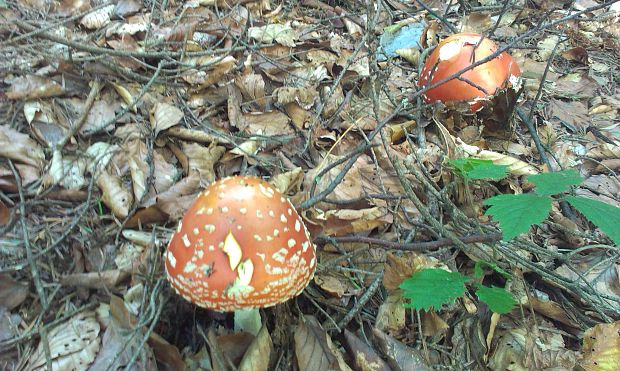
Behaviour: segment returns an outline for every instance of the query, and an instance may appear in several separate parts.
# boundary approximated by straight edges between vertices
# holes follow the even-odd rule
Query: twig
[[[351,242],[356,243],[366,243],[381,246],[389,249],[405,251],[424,251],[454,245],[454,241],[449,238],[445,238],[434,241],[406,243],[403,243],[385,240],[377,238],[358,236],[327,237],[323,236],[320,236],[315,239],[315,243],[320,244],[328,242],[331,240],[338,242],[346,243]],[[503,236],[499,233],[493,233],[489,234],[482,234],[459,237],[459,241],[466,244],[477,243],[486,243],[500,241]]]
[[[371,284],[349,312],[344,316],[342,320],[338,322],[338,328],[342,328],[346,327],[349,322],[359,313],[370,299],[377,291],[380,287],[384,274],[384,272],[377,275]]]
[[[48,310],[49,306],[48,300],[43,286],[37,264],[33,256],[32,248],[30,244],[28,226],[26,220],[25,200],[22,186],[21,177],[10,158],[8,162],[14,177],[19,196],[20,201],[19,205],[20,219],[26,252],[27,257],[34,283],[41,305],[41,316]],[[51,354],[47,334],[47,330],[44,326],[40,331],[41,335],[41,343],[43,347],[46,359],[47,370],[52,371],[52,365]]]
[[[98,94],[101,88],[101,84],[99,80],[94,80],[92,84],[91,89],[87,98],[85,102],[83,110],[80,116],[75,124],[71,126],[71,127],[64,137],[58,142],[56,146],[56,150],[61,150],[72,137],[77,134],[86,122],[88,116]]]

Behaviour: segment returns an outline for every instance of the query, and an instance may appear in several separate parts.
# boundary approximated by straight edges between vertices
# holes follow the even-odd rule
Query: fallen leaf
[[[10,220],[11,214],[11,213],[10,209],[6,206],[2,200],[0,200],[0,226],[4,226],[8,224]]]
[[[215,181],[215,177],[214,166],[224,153],[225,151],[225,147],[216,145],[218,143],[213,143],[207,147],[194,143],[182,143],[182,149],[188,159],[189,169],[191,171],[197,171],[200,176],[201,184],[205,186]]]
[[[100,176],[97,178],[96,183],[102,192],[102,200],[106,206],[110,208],[115,216],[119,218],[125,218],[129,213],[130,208],[134,201],[132,193],[125,188],[120,177],[110,174],[106,171],[102,169]]]
[[[0,157],[8,158],[21,163],[33,166],[39,169],[42,168],[45,157],[43,150],[38,143],[33,140],[27,135],[19,132],[11,128],[7,125],[0,125]]]
[[[157,103],[151,113],[150,118],[150,122],[156,137],[161,131],[162,131],[167,129],[178,124],[183,117],[183,112],[178,108],[174,106],[167,103]]]
[[[126,271],[122,271],[118,269],[109,270],[100,272],[78,273],[65,275],[60,278],[60,282],[63,286],[72,287],[83,287],[95,289],[101,289],[112,290],[123,281],[129,277],[129,273]]]
[[[87,370],[94,360],[100,348],[100,337],[99,339],[100,326],[95,317],[95,313],[91,311],[80,313],[58,326],[49,331],[48,336],[49,349],[52,361],[52,367],[57,370],[70,369],[78,371]],[[40,343],[35,352],[29,357],[28,370],[46,370],[46,358],[43,345]]]
[[[285,24],[270,24],[259,27],[250,27],[248,30],[248,36],[260,43],[271,43],[276,42],[284,46],[291,47],[296,47],[295,40],[299,37],[288,22]]]
[[[19,306],[27,297],[29,292],[29,286],[25,283],[19,282],[15,280],[8,275],[3,273],[4,274],[0,274],[0,302],[2,303],[2,307],[6,307],[9,311]]]
[[[347,329],[344,330],[345,346],[353,362],[354,369],[359,370],[386,371],[390,371],[390,368],[387,364],[376,352],[373,348],[359,338],[353,333]]]
[[[430,371],[431,369],[426,363],[420,351],[416,349],[407,346],[401,342],[379,330],[380,329],[373,328],[372,332],[373,338],[373,343],[376,345],[377,349],[385,355],[385,360],[394,371]]]
[[[398,333],[406,327],[406,309],[404,305],[403,299],[401,294],[390,294],[380,305],[376,316],[375,327],[380,330],[389,334],[394,334]]]
[[[620,369],[620,320],[612,323],[602,323],[588,329],[583,336],[583,345],[582,349],[583,361],[579,363],[586,371],[611,371]]]
[[[239,365],[238,370],[242,371],[265,370],[269,369],[270,359],[273,349],[273,344],[267,328],[266,326],[263,326],[254,339],[245,353]]]
[[[104,7],[87,14],[81,19],[80,24],[81,24],[88,29],[98,29],[110,23],[112,14],[114,13],[115,5],[109,5]]]
[[[309,370],[324,371],[328,370],[347,371],[352,369],[344,362],[341,354],[336,348],[328,334],[323,330],[318,322],[312,315],[303,316],[294,333],[295,348],[295,352],[298,364],[299,370]]]
[[[5,95],[10,99],[32,100],[33,99],[53,97],[62,95],[64,92],[62,87],[56,82],[43,76],[33,75],[28,75],[13,79],[10,89]]]

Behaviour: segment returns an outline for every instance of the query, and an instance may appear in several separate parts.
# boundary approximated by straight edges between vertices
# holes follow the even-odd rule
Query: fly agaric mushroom
[[[289,200],[268,183],[256,177],[246,176],[234,176],[217,181],[202,191],[184,215],[169,242],[165,256],[165,269],[167,277],[175,291],[187,300],[199,306],[222,312],[234,311],[236,327],[248,326],[239,323],[242,313],[249,314],[257,324],[247,331],[256,333],[260,327],[258,308],[268,307],[288,300],[300,294],[312,278],[316,267],[315,247],[302,220]]]
[[[506,51],[491,60],[466,71],[459,76],[428,90],[424,95],[425,100],[429,103],[437,101],[448,102],[467,102],[472,112],[482,108],[482,101],[495,95],[499,90],[518,85],[521,73],[519,66]],[[426,60],[420,75],[419,86],[423,87],[433,84],[451,76],[496,52],[498,46],[491,40],[479,34],[471,33],[459,33],[448,37],[440,42]]]

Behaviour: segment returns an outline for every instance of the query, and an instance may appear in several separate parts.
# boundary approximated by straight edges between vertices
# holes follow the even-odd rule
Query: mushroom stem
[[[234,313],[234,328],[236,332],[243,331],[250,333],[256,337],[262,326],[262,322],[260,313],[258,308],[251,308],[249,309],[237,309]]]

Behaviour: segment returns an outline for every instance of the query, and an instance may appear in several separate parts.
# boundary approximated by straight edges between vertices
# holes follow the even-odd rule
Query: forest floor
[[[581,0],[380,1],[162,0],[73,1],[0,0],[0,361],[0,369],[131,370],[426,370],[430,369],[505,370],[620,370],[620,257],[618,253],[620,189],[620,2]],[[307,288],[293,300],[261,310],[264,323],[258,335],[234,330],[232,314],[201,309],[173,291],[166,277],[163,257],[173,230],[199,192],[215,180],[238,174],[259,176],[287,195],[304,220],[316,245],[317,269]],[[432,87],[420,83],[424,63],[440,41],[457,32],[480,33],[511,55],[520,70],[519,79],[472,112],[465,105],[425,101]],[[496,214],[485,201],[500,194],[518,202]],[[491,177],[492,164],[505,165],[503,176]]]

